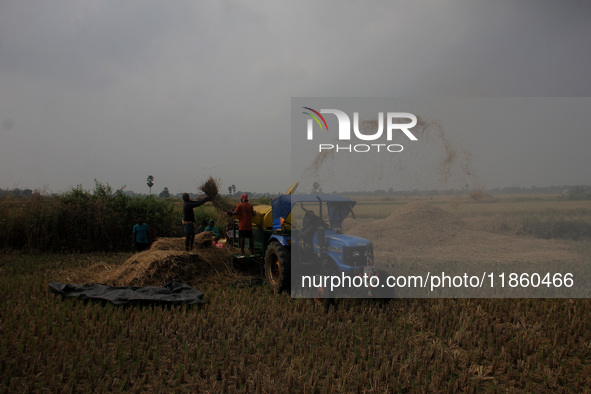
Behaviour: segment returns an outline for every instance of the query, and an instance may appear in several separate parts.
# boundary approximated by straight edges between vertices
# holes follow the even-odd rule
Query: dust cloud
[[[473,168],[473,157],[469,150],[456,140],[452,132],[447,130],[437,121],[417,116],[417,124],[410,130],[419,141],[391,141],[395,143],[402,142],[404,148],[402,152],[394,153],[385,151],[377,152],[354,152],[330,150],[323,150],[317,154],[310,164],[300,175],[298,181],[306,191],[313,189],[308,186],[316,182],[321,185],[325,191],[331,190],[339,192],[345,191],[402,190],[419,190],[452,189],[462,192],[473,190],[478,192],[472,194],[477,197],[484,189],[484,185]],[[359,130],[365,134],[375,133],[378,127],[378,120],[360,120]],[[333,134],[333,139],[329,143],[335,145],[344,143]]]

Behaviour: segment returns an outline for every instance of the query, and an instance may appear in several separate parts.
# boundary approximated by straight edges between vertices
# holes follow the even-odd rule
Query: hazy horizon
[[[588,50],[590,4],[578,1],[414,2],[272,2],[242,3],[234,1],[206,2],[180,1],[173,4],[150,1],[6,2],[0,3],[0,188],[43,189],[58,193],[79,185],[92,190],[95,180],[139,193],[147,192],[146,176],[155,176],[152,193],[157,195],[167,186],[171,193],[196,192],[198,185],[210,176],[220,179],[222,193],[233,183],[241,191],[280,193],[297,180],[291,164],[290,105],[292,97],[410,97],[446,101],[450,98],[585,98],[591,96],[591,54]],[[591,184],[586,148],[591,145],[591,135],[583,124],[576,128],[559,120],[590,111],[590,100],[580,99],[579,106],[556,114],[555,132],[538,133],[536,119],[526,111],[519,130],[501,127],[492,133],[449,125],[450,138],[462,142],[483,188]]]

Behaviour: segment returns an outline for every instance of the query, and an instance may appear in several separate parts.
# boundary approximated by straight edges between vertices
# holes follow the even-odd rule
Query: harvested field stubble
[[[458,392],[588,392],[591,387],[591,301],[587,299],[396,299],[386,304],[356,300],[341,300],[338,308],[322,314],[309,300],[274,295],[267,287],[228,287],[224,263],[203,265],[204,253],[212,253],[209,263],[230,250],[210,248],[205,234],[192,254],[183,252],[183,239],[159,239],[145,255],[48,255],[0,254],[0,392],[73,392],[88,391],[141,392]],[[385,256],[401,256],[407,261],[413,258],[454,259],[467,255],[476,261],[489,261],[491,257],[532,260],[543,259],[548,253],[573,253],[562,249],[565,243],[513,236],[509,237],[475,229],[456,216],[433,206],[410,204],[384,220],[369,222],[346,220],[347,228],[374,241]],[[203,289],[207,303],[198,307],[121,307],[58,298],[47,291],[47,283],[82,274],[93,279],[105,274],[114,280],[136,280],[141,271],[150,274],[140,278],[145,284],[165,279],[158,262],[170,258],[172,262],[166,268],[194,278],[188,282]],[[583,264],[591,263],[591,249],[586,248]],[[184,267],[175,256],[189,259]]]
[[[217,284],[204,283],[207,303],[199,307],[121,307],[58,298],[47,291],[47,282],[60,279],[64,269],[106,261],[108,266],[117,264],[107,256],[71,255],[30,256],[19,254],[2,254],[0,258],[0,391],[15,392],[114,391],[118,392],[167,391],[194,392],[480,392],[584,392],[589,390],[591,369],[591,304],[590,300],[468,299],[395,300],[386,305],[345,299],[337,309],[323,314],[307,300],[274,295],[265,287],[234,288]]]

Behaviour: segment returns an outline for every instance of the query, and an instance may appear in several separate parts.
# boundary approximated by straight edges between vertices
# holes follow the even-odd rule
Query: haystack
[[[220,283],[233,282],[251,277],[238,272],[234,267],[232,257],[238,250],[226,244],[221,249],[212,245],[212,234],[208,232],[196,235],[195,248],[189,252],[185,252],[184,238],[159,238],[154,242],[149,250],[134,254],[122,264],[115,266],[99,263],[80,271],[68,274],[71,281],[82,283],[86,282],[101,283],[116,286],[157,286],[165,284],[173,279],[193,285],[204,282],[213,283]]]
[[[157,238],[152,244],[150,250],[154,251],[159,250],[165,251],[170,250],[170,251],[174,250],[181,251],[185,250],[185,238]]]
[[[522,232],[523,224],[515,218],[501,215],[497,214],[489,218],[482,220],[480,224],[480,228],[481,230],[497,234],[514,235],[518,235]]]
[[[499,200],[487,193],[484,189],[480,188],[478,189],[474,189],[469,192],[469,196],[471,200],[479,202],[496,202]]]
[[[366,238],[376,243],[380,242],[406,245],[406,247],[419,247],[432,246],[444,243],[463,231],[465,227],[458,217],[439,208],[425,203],[416,202],[409,204],[397,212],[383,219],[374,221],[370,223],[360,224],[350,229],[351,234]]]
[[[580,257],[567,242],[555,240],[544,240],[512,234],[511,229],[503,235],[471,228],[458,217],[437,207],[423,203],[410,203],[396,213],[384,219],[356,225],[348,233],[366,238],[373,242],[377,264],[383,263],[387,265],[398,266],[402,263],[415,264],[424,264],[440,262],[471,263],[487,263],[491,262],[514,263],[534,263],[564,261],[578,261]],[[508,221],[505,225],[510,226]]]
[[[161,250],[162,251],[185,251],[185,238],[158,238],[152,244],[150,248],[151,251]],[[195,235],[195,239],[194,243],[195,247],[202,248],[206,248],[212,245],[212,241],[214,234],[210,232],[202,232]]]

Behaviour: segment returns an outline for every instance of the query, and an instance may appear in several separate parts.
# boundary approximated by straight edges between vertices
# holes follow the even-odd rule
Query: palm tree
[[[149,186],[150,190],[150,196],[151,194],[151,189],[154,184],[154,176],[150,175],[147,178],[147,185]]]

